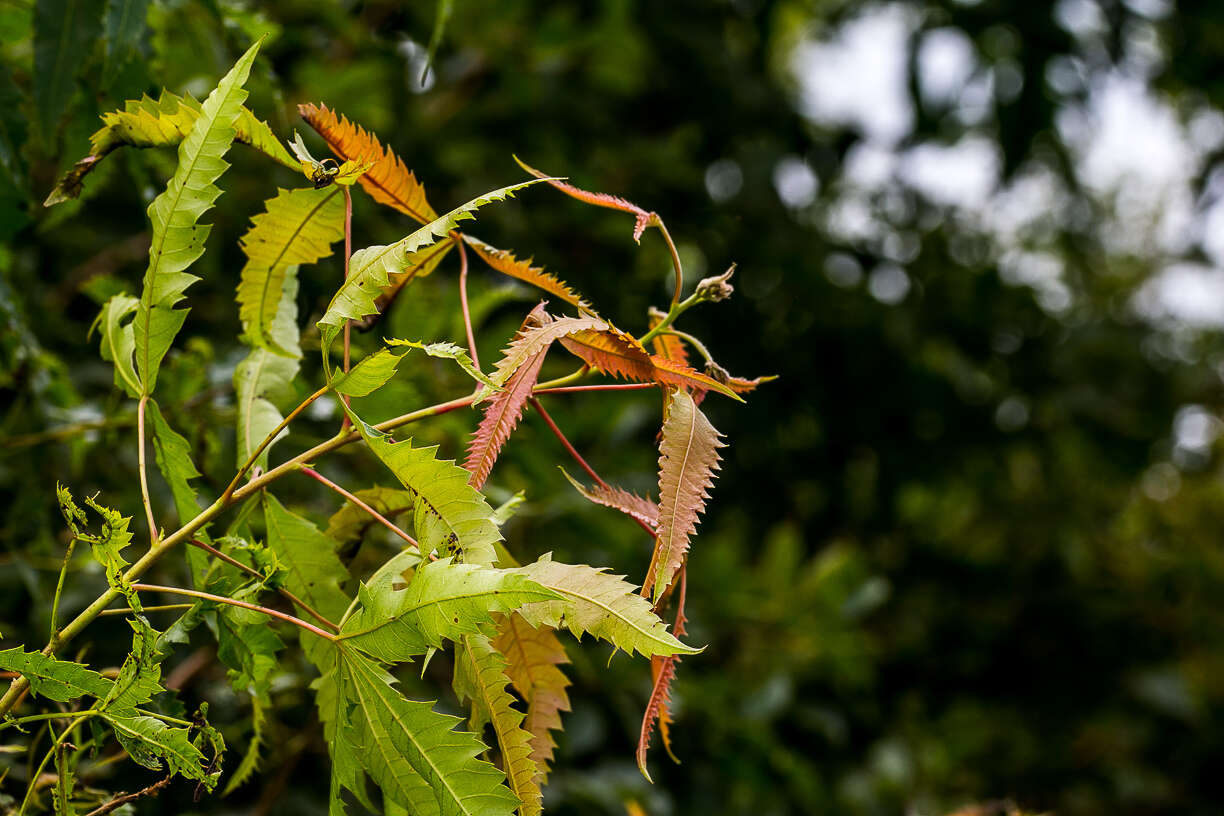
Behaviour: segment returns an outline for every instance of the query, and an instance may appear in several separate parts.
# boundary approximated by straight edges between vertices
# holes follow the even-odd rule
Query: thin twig
[[[234,494],[242,478],[253,466],[263,452],[290,423],[311,404],[328,392],[329,388],[325,386],[309,396],[286,416],[264,439],[239,470],[222,495],[220,500],[226,504]]]
[[[163,605],[152,605],[142,606],[141,613],[160,611],[170,611],[190,608],[195,604],[165,604]],[[123,607],[103,610],[99,616],[106,616],[136,614],[130,607]]]
[[[155,796],[171,782],[172,776],[168,776],[134,793],[128,794],[117,794],[110,800],[86,814],[86,816],[103,816],[128,803],[146,796]]]
[[[66,550],[62,566],[59,575],[50,612],[50,628],[51,634],[53,637],[57,629],[58,609],[67,572],[77,539],[74,535],[69,541]]]
[[[336,640],[334,635],[300,619],[270,608],[204,592],[182,588],[140,583],[131,583],[132,588],[141,591],[161,592],[168,594],[175,594],[199,598],[251,610],[292,623],[327,640]]]
[[[368,504],[341,486],[328,479],[310,467],[303,466],[298,469],[303,473],[313,478],[331,489],[368,514],[377,521],[420,552],[421,550],[419,543],[412,537]]]
[[[475,366],[479,370],[480,366],[470,313],[467,292],[468,262],[464,241],[455,241],[458,247],[460,260],[459,291],[462,312],[470,356]]]
[[[700,353],[707,363],[714,363],[713,359],[708,349],[703,342],[691,334],[673,328],[669,328],[661,332],[676,336],[684,340],[693,346]]]
[[[156,547],[158,540],[158,533],[153,513],[148,487],[146,460],[145,429],[145,410],[149,396],[144,394],[139,401],[137,411],[138,453],[139,478],[143,503],[150,535],[150,548]]]
[[[189,541],[189,544],[205,551],[222,561],[260,580],[266,580],[266,576],[226,554],[199,540],[194,538]],[[280,586],[277,591],[288,600],[309,614],[322,624],[334,631],[338,631],[338,626],[285,588]]]
[[[675,272],[675,285],[671,306],[673,310],[679,303],[683,288],[683,272],[678,251],[662,219],[652,212],[651,220],[662,234],[670,252]]]
[[[132,425],[136,418],[134,413],[124,416],[86,421],[40,432],[11,436],[3,441],[0,446],[11,449],[36,445],[49,441],[57,441],[90,431],[124,427]]]

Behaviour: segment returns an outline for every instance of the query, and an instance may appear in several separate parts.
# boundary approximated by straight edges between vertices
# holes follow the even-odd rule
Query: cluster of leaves
[[[18,675],[0,702],[1,730],[36,722],[61,723],[20,809],[36,797],[41,769],[54,762],[53,804],[60,814],[77,812],[74,767],[112,735],[137,763],[189,779],[211,792],[222,777],[223,741],[202,709],[189,721],[160,682],[162,661],[202,623],[211,631],[233,687],[252,699],[254,737],[225,790],[239,786],[257,770],[263,713],[272,703],[269,682],[286,645],[268,618],[297,626],[303,656],[317,668],[316,702],[332,761],[331,813],[344,813],[347,799],[386,813],[538,814],[562,713],[569,709],[561,629],[652,660],[654,686],[643,721],[637,762],[646,773],[646,751],[656,722],[667,744],[669,690],[679,655],[700,651],[683,643],[685,560],[719,462],[720,435],[699,408],[710,391],[736,399],[761,381],[731,377],[710,359],[702,372],[688,365],[689,344],[706,354],[699,341],[671,327],[688,308],[730,294],[729,274],[703,281],[686,300],[676,251],[676,290],[669,312],[656,314],[641,338],[616,328],[565,282],[458,229],[475,211],[542,180],[578,199],[635,215],[634,238],[655,226],[672,246],[661,218],[619,198],[586,192],[547,176],[499,188],[438,216],[412,172],[372,134],[322,105],[303,105],[300,112],[337,157],[316,161],[298,135],[287,152],[269,126],[243,105],[257,41],[202,102],[168,93],[131,102],[104,117],[89,154],[63,177],[47,199],[48,206],[75,197],[101,160],[120,147],[175,147],[179,162],[165,189],[148,208],[152,238],[141,293],[110,296],[96,321],[102,357],[113,364],[115,386],[137,403],[137,448],[150,548],[133,564],[123,554],[131,542],[130,517],[91,498],[85,502],[101,520],[101,533],[89,532],[89,516],[63,487],[58,498],[75,543],[86,542],[106,574],[108,590],[64,626],[57,625],[58,592],[47,648],[0,650],[0,669]],[[655,542],[642,590],[603,569],[542,558],[520,566],[506,549],[498,528],[514,507],[494,509],[480,491],[529,403],[552,425],[536,395],[599,373],[630,382],[578,388],[640,387],[664,391],[657,502],[605,483],[573,452],[597,483],[577,486],[588,499],[634,517]],[[238,469],[227,489],[207,507],[199,501],[190,444],[166,420],[155,398],[160,368],[189,315],[184,303],[211,228],[200,220],[219,198],[226,153],[236,141],[304,174],[310,186],[276,191],[240,241],[246,259],[235,294],[248,354],[233,371]],[[349,327],[374,321],[411,280],[431,274],[452,249],[463,260],[462,294],[468,249],[496,271],[537,287],[576,311],[568,316],[533,308],[491,372],[483,372],[472,345],[395,339],[351,365]],[[371,425],[349,403],[387,386],[413,349],[457,363],[475,381],[472,395]],[[303,351],[296,299],[298,270],[328,257],[343,238],[345,277],[316,325],[325,383],[285,416],[270,397],[299,381]],[[114,679],[54,655],[120,598],[135,629],[132,651]],[[393,669],[453,648],[455,695],[470,708],[469,730],[455,730],[460,721],[398,691]],[[458,405],[482,406],[463,466],[438,458],[438,447],[393,438],[392,430]],[[268,452],[307,405],[336,397],[345,419],[335,437],[270,469]],[[359,441],[400,484],[349,493],[309,467],[318,456]],[[350,251],[353,185],[420,224],[395,243]],[[279,502],[267,488],[292,471],[309,474],[346,497],[325,531]],[[351,574],[341,551],[373,521],[389,527],[406,545],[365,577]],[[146,425],[159,470],[171,490],[180,527],[162,528],[146,487]],[[175,549],[187,551],[192,587],[159,586],[139,582],[153,564]],[[146,617],[141,591],[186,596],[193,602],[172,625],[159,632]],[[582,363],[574,375],[540,383],[543,361],[556,344]],[[76,708],[15,717],[27,691],[36,698]],[[212,525],[231,508],[237,515],[222,534]],[[676,610],[671,632],[659,616],[670,603]],[[275,595],[290,603],[292,615],[267,605]],[[493,750],[481,742],[491,728]],[[87,724],[89,740],[74,737]]]

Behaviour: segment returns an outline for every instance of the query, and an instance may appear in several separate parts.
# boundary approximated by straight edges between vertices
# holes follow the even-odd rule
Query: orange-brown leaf
[[[542,304],[531,314],[538,315],[537,323],[531,326],[525,326],[507,347],[502,358],[495,367],[491,377],[497,384],[505,383],[517,369],[538,352],[547,350],[555,340],[572,333],[589,329],[600,330],[608,328],[608,324],[596,317],[564,318],[554,318],[543,311]]]
[[[592,329],[573,332],[559,339],[565,348],[591,366],[611,375],[640,382],[652,382],[689,388],[717,391],[738,400],[733,391],[711,378],[692,369],[683,363],[649,353],[633,336],[609,326],[604,330]]]
[[[687,345],[678,335],[663,333],[654,337],[651,342],[655,352],[659,356],[688,365],[689,361]],[[652,312],[648,327],[653,330],[665,317],[661,312]]]
[[[510,252],[498,249],[464,234],[464,240],[487,265],[497,271],[537,287],[584,311],[595,312],[588,303],[565,283],[540,267],[531,266],[532,259],[519,260]]]
[[[324,139],[334,154],[342,160],[374,163],[371,169],[358,180],[361,186],[377,201],[397,209],[423,224],[436,220],[438,216],[427,200],[424,188],[400,158],[388,147],[384,148],[375,135],[323,105],[303,104],[298,108],[301,115]]]
[[[588,487],[577,481],[562,468],[562,473],[579,492],[591,502],[617,510],[644,523],[652,529],[657,528],[658,516],[658,504],[650,499],[644,498],[618,487],[598,484]]]
[[[760,384],[778,379],[777,375],[769,375],[755,378],[751,380],[737,377],[728,377],[726,383],[727,387],[739,394],[751,392],[757,388]]]
[[[679,763],[670,743],[670,687],[675,678],[679,655],[652,656],[652,694],[644,715],[637,753],[637,758],[640,770],[650,780],[645,764],[646,757],[654,722],[657,718],[661,738],[665,749],[673,761]],[[686,634],[685,600],[686,596],[686,581],[684,567],[680,573],[680,588],[673,631],[677,637]]]
[[[506,383],[503,390],[495,393],[486,406],[484,416],[470,442],[464,467],[472,473],[468,483],[477,490],[483,487],[504,444],[517,425],[526,404],[531,395],[547,352],[546,348],[538,352],[519,367]]]
[[[551,177],[532,167],[515,157],[516,162],[526,171],[537,178],[548,179],[550,185],[573,198],[592,205],[626,212],[636,216],[633,235],[635,241],[639,241],[642,234],[657,216],[621,197],[603,193],[587,191]]]
[[[527,714],[522,727],[531,734],[532,759],[536,762],[539,773],[538,780],[543,784],[553,757],[556,744],[551,732],[562,729],[561,713],[571,710],[566,688],[571,684],[559,667],[569,662],[562,645],[554,631],[546,627],[534,628],[515,612],[499,621],[497,637],[491,642],[507,659],[506,674],[514,689],[527,705]]]
[[[671,394],[662,431],[659,482],[660,506],[656,542],[651,571],[646,576],[643,591],[653,590],[655,601],[660,598],[683,563],[689,549],[689,541],[695,530],[719,464],[718,448],[725,446],[718,432],[700,410],[686,391],[678,389]]]

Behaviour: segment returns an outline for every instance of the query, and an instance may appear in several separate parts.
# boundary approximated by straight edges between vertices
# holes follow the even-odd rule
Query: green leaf
[[[105,113],[101,117],[105,126],[91,136],[91,153],[80,160],[61,177],[43,204],[49,207],[80,196],[84,177],[97,168],[99,162],[115,149],[128,145],[140,148],[177,146],[181,143],[199,117],[202,107],[191,95],[180,96],[164,90],[157,101],[145,96],[138,100],[128,100],[122,110]],[[294,170],[298,169],[298,162],[288,153],[267,124],[243,106],[236,124],[235,140],[251,146],[276,161]]]
[[[332,343],[346,321],[357,320],[377,313],[376,298],[391,282],[411,269],[417,262],[414,257],[417,253],[435,243],[457,227],[460,221],[472,218],[475,210],[491,202],[504,200],[515,192],[538,181],[534,180],[494,190],[468,202],[422,227],[394,244],[373,246],[357,251],[351,256],[348,277],[338,290],[318,324],[322,332],[322,345],[325,361]]]
[[[491,764],[477,758],[485,748],[473,733],[453,730],[460,719],[434,711],[430,703],[407,700],[391,687],[395,680],[370,659],[353,650],[338,649],[341,698],[349,703],[344,731],[355,739],[356,758],[383,790],[384,794],[416,814],[436,812],[445,816],[511,816],[520,802],[502,783],[505,776]],[[421,779],[432,791],[437,808],[424,808],[422,801]]]
[[[532,627],[517,612],[499,620],[499,633],[492,645],[508,660],[505,672],[517,693],[528,704],[523,726],[531,735],[531,755],[537,766],[539,783],[544,785],[556,745],[552,732],[562,729],[561,713],[572,710],[567,692],[570,682],[559,667],[569,662],[562,644],[551,627]]]
[[[166,762],[170,771],[201,782],[211,791],[217,783],[219,772],[208,773],[206,757],[192,742],[189,729],[172,727],[150,716],[103,713],[103,717],[113,730],[119,742],[133,760],[145,767],[155,770],[162,770],[162,759]]]
[[[456,640],[465,634],[494,633],[492,612],[508,612],[528,603],[546,600],[559,600],[562,596],[512,572],[453,562],[449,559],[442,559],[417,568],[409,585],[398,590],[389,585],[362,585],[358,592],[360,607],[341,627],[340,638],[346,643],[386,662],[401,662],[443,645],[443,639]]]
[[[54,142],[58,125],[72,98],[76,78],[99,33],[103,6],[101,0],[41,0],[34,4],[34,52],[33,95],[43,138],[49,149]]]
[[[135,714],[135,707],[147,702],[155,695],[165,690],[160,683],[161,673],[158,650],[158,634],[140,615],[128,621],[134,630],[131,650],[120,669],[119,673],[107,696],[100,702],[99,709],[120,715]]]
[[[507,661],[484,635],[466,635],[456,643],[454,688],[460,701],[471,700],[473,730],[480,734],[478,723],[487,722],[491,724],[500,746],[509,789],[522,801],[518,816],[538,816],[542,811],[540,788],[536,781],[538,771],[536,763],[532,758],[531,735],[522,728],[524,714],[513,707],[511,695],[507,692],[508,678],[505,672]]]
[[[71,798],[75,783],[75,776],[73,771],[70,747],[63,743],[59,743],[54,746],[56,778],[52,793],[53,811],[60,816],[76,816],[77,812],[71,803]]]
[[[460,557],[466,563],[492,565],[496,559],[494,544],[502,538],[492,519],[492,510],[482,495],[468,484],[469,473],[448,460],[436,459],[437,446],[413,448],[410,441],[396,443],[387,435],[368,425],[342,403],[344,409],[371,449],[405,487],[418,498],[414,508],[414,528],[424,553],[434,552]]]
[[[350,502],[346,502],[329,520],[326,535],[342,544],[359,540],[370,526],[377,523],[365,510]],[[377,486],[354,492],[355,496],[385,517],[390,519],[399,514],[413,509],[416,503],[415,494],[407,490]]]
[[[586,565],[572,565],[554,561],[547,554],[538,561],[513,570],[564,596],[563,600],[523,606],[518,612],[532,626],[566,627],[578,637],[585,633],[606,641],[629,653],[636,651],[645,656],[698,653],[702,650],[684,645],[667,631],[667,627],[652,610],[650,602],[635,592],[635,587],[617,576]]]
[[[253,697],[252,702],[252,736],[246,752],[243,756],[237,768],[232,772],[222,793],[223,796],[227,796],[247,782],[259,769],[267,719],[265,704],[260,697]]]
[[[239,242],[248,259],[241,273],[241,281],[237,288],[237,298],[244,327],[244,338],[253,345],[291,356],[301,356],[279,342],[273,323],[283,309],[286,272],[292,265],[311,264],[332,254],[331,244],[344,237],[344,200],[341,189],[333,185],[322,189],[306,188],[278,191],[278,195],[265,201],[265,211],[253,217],[251,227]]]
[[[390,346],[416,348],[424,351],[430,357],[452,359],[467,373],[475,380],[495,390],[500,390],[500,386],[478,368],[465,349],[453,343],[447,342],[424,343],[399,339],[388,339],[384,341]]]
[[[310,522],[288,511],[271,494],[265,494],[264,502],[268,544],[286,570],[283,586],[329,620],[337,621],[351,603],[340,587],[349,574],[335,553],[335,542],[324,535]],[[301,631],[301,641],[308,658],[322,669],[328,662],[332,649],[327,642],[310,633]]]
[[[69,702],[86,695],[103,698],[109,694],[114,682],[78,663],[59,660],[38,652],[25,652],[20,646],[0,651],[0,670],[18,672],[28,680],[33,693],[57,702]]]
[[[270,690],[271,676],[277,665],[277,653],[284,645],[278,635],[266,623],[250,624],[233,612],[244,612],[231,606],[219,605],[211,617],[217,639],[217,657],[229,670],[228,675],[231,686],[236,690],[245,691],[255,698],[266,697]],[[303,633],[317,640],[315,636]]]
[[[184,297],[184,290],[199,278],[184,271],[204,252],[204,243],[212,227],[198,223],[201,216],[210,209],[221,192],[214,183],[229,165],[223,159],[235,136],[234,124],[248,93],[242,88],[261,42],[257,42],[244,54],[203,104],[201,114],[180,146],[178,166],[165,191],[155,199],[147,210],[152,224],[152,240],[141,299],[134,323],[137,366],[145,395],[153,392],[159,366],[186,318],[187,310],[174,308]]]
[[[156,464],[171,491],[180,524],[185,524],[201,512],[195,489],[189,483],[201,475],[191,458],[191,447],[187,440],[170,426],[164,418],[156,401],[151,399],[146,403],[146,416],[150,424]],[[194,534],[207,543],[209,537],[203,528]]]
[[[146,28],[146,19],[148,0],[107,0],[105,15],[105,55],[101,77],[102,87],[110,87],[122,67],[138,50],[141,38]]]
[[[101,358],[114,363],[114,381],[116,386],[122,389],[131,397],[139,397],[141,393],[140,379],[134,367],[135,340],[132,322],[124,320],[135,313],[140,303],[139,299],[123,294],[113,296],[107,301],[91,329],[100,326]]]
[[[397,366],[404,355],[384,348],[365,357],[347,373],[337,372],[332,384],[333,389],[339,394],[355,397],[367,396],[380,388],[394,376]]]
[[[288,267],[280,294],[280,302],[270,327],[270,340],[281,353],[264,348],[254,348],[235,368],[234,383],[237,406],[236,450],[237,464],[240,468],[259,445],[284,419],[279,410],[266,396],[278,391],[289,390],[300,369],[300,347],[296,299],[298,288],[296,267]],[[261,469],[265,468],[272,445],[268,445],[254,464]],[[277,435],[277,441],[289,433],[286,429]]]

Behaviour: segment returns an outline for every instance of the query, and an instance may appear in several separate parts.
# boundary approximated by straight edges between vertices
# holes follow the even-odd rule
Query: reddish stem
[[[298,469],[303,473],[313,478],[339,494],[355,505],[420,552],[421,549],[417,541],[388,519],[368,504],[341,486],[328,479],[310,467],[304,466]]]
[[[651,389],[659,387],[657,383],[620,383],[616,384],[600,384],[546,388],[535,391],[536,394],[549,394],[570,393],[594,391],[623,391]]]
[[[454,241],[458,247],[460,260],[459,291],[462,311],[470,356],[477,369],[479,369],[480,365],[476,346],[467,295],[468,260],[463,240]]]
[[[139,583],[132,583],[132,588],[139,591],[159,592],[194,597],[243,608],[271,616],[294,624],[327,640],[335,640],[335,636],[326,631],[295,617],[270,608],[204,592],[182,588]]]

